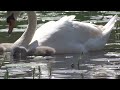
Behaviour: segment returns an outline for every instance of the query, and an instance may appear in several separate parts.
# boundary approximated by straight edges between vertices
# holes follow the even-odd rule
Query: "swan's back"
[[[99,25],[91,24],[92,23],[87,23],[76,21],[74,21],[75,15],[70,15],[72,16],[66,16],[62,18],[58,21],[57,22],[58,26],[57,27],[61,30],[68,29],[69,30],[73,29],[71,30],[78,32],[76,31],[81,32],[80,34],[79,32],[79,37],[80,35],[81,34],[82,35],[87,34],[89,36],[90,35],[90,37],[88,37],[89,39],[91,37],[92,38],[93,37],[94,39],[97,35],[97,37],[102,35],[102,30],[103,32],[102,28],[103,30],[103,26],[99,27]],[[86,37],[87,38],[87,35]]]
[[[36,30],[36,31],[32,40],[30,44],[30,48],[34,48],[38,46],[48,46],[54,48],[55,48],[56,52],[59,53],[68,53],[73,51],[74,52],[82,52],[80,51],[86,52],[92,50],[99,50],[103,48],[108,39],[109,35],[110,34],[105,34],[108,36],[104,36],[103,32],[106,31],[106,32],[111,31],[113,26],[114,26],[115,22],[115,21],[117,17],[113,17],[113,19],[111,19],[105,27],[89,23],[80,22],[78,21],[74,21],[75,16],[73,15],[71,16],[66,16],[57,21],[51,21],[47,23],[46,23]],[[37,44],[35,47],[34,43],[36,40]],[[108,28],[105,28],[106,27]]]
[[[61,19],[55,22],[56,21],[50,21],[44,24],[36,30],[35,34],[34,35],[32,41],[31,39],[31,43],[35,41],[36,40],[42,39],[41,40],[42,42],[43,36],[49,36],[47,35],[51,33],[51,35],[54,31],[55,33],[55,28],[56,28],[61,25],[65,22],[68,21],[72,20],[76,17],[74,15],[70,16],[68,16],[70,17],[66,16],[62,17]],[[57,22],[57,23],[56,24],[56,22]],[[56,30],[57,30],[58,29],[56,29]]]
[[[50,30],[49,29],[54,27],[55,21],[52,21],[48,22],[44,24],[36,30],[36,31],[32,39],[30,44],[35,41],[41,39],[42,41],[43,37],[43,36],[48,35],[48,34]]]

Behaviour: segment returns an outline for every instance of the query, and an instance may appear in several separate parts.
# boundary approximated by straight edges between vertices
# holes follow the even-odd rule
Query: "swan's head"
[[[16,20],[19,15],[21,11],[7,11],[7,19],[6,20],[9,26],[8,34],[11,34],[13,30],[13,28],[14,28],[16,24]]]

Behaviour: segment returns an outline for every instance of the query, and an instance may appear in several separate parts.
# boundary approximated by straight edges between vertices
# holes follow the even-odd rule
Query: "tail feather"
[[[109,33],[113,30],[112,29],[114,26],[117,20],[118,16],[119,15],[116,15],[112,18],[111,18],[109,22],[104,26],[104,30],[103,33],[104,35]]]

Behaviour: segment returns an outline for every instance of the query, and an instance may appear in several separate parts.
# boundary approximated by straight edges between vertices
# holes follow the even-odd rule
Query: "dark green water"
[[[71,54],[72,55],[59,55],[52,57],[36,57],[33,59],[29,59],[26,61],[14,62],[10,62],[8,53],[6,53],[7,59],[5,59],[1,58],[1,62],[3,61],[5,62],[1,65],[0,74],[0,78],[2,78],[3,80],[7,67],[9,74],[9,78],[13,78],[18,79],[22,78],[23,79],[32,79],[33,77],[33,68],[35,68],[35,78],[39,78],[39,72],[38,68],[40,65],[41,71],[41,73],[40,78],[45,79],[43,78],[62,79],[84,79],[107,78],[111,78],[115,79],[119,78],[120,72],[120,26],[119,28],[120,21],[118,17],[118,21],[114,27],[108,42],[103,50],[96,52],[92,52],[87,55],[82,55],[84,56]],[[88,22],[93,23],[99,25],[99,24],[104,25],[106,24],[113,15],[118,14],[118,16],[120,16],[120,12],[116,11],[61,11],[37,11],[37,13],[38,27],[47,22],[53,20],[57,20],[61,18],[62,16],[67,15],[76,15],[76,19],[77,21]],[[22,34],[27,27],[27,18],[26,13],[22,13],[18,19],[18,20],[15,30],[14,28],[14,33],[8,38],[6,33],[8,29],[7,26],[8,26],[5,20],[6,20],[6,12],[1,11],[0,14],[0,43],[12,43],[18,39]]]

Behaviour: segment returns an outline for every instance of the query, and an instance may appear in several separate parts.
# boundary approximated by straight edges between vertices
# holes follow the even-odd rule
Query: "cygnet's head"
[[[14,48],[12,53],[13,57],[13,60],[26,60],[27,58],[27,49],[25,47],[19,46]]]
[[[27,53],[28,56],[33,56],[31,55],[40,56],[51,56],[55,54],[56,50],[54,48],[45,46],[40,46],[42,47],[38,47],[34,49],[29,50]]]

